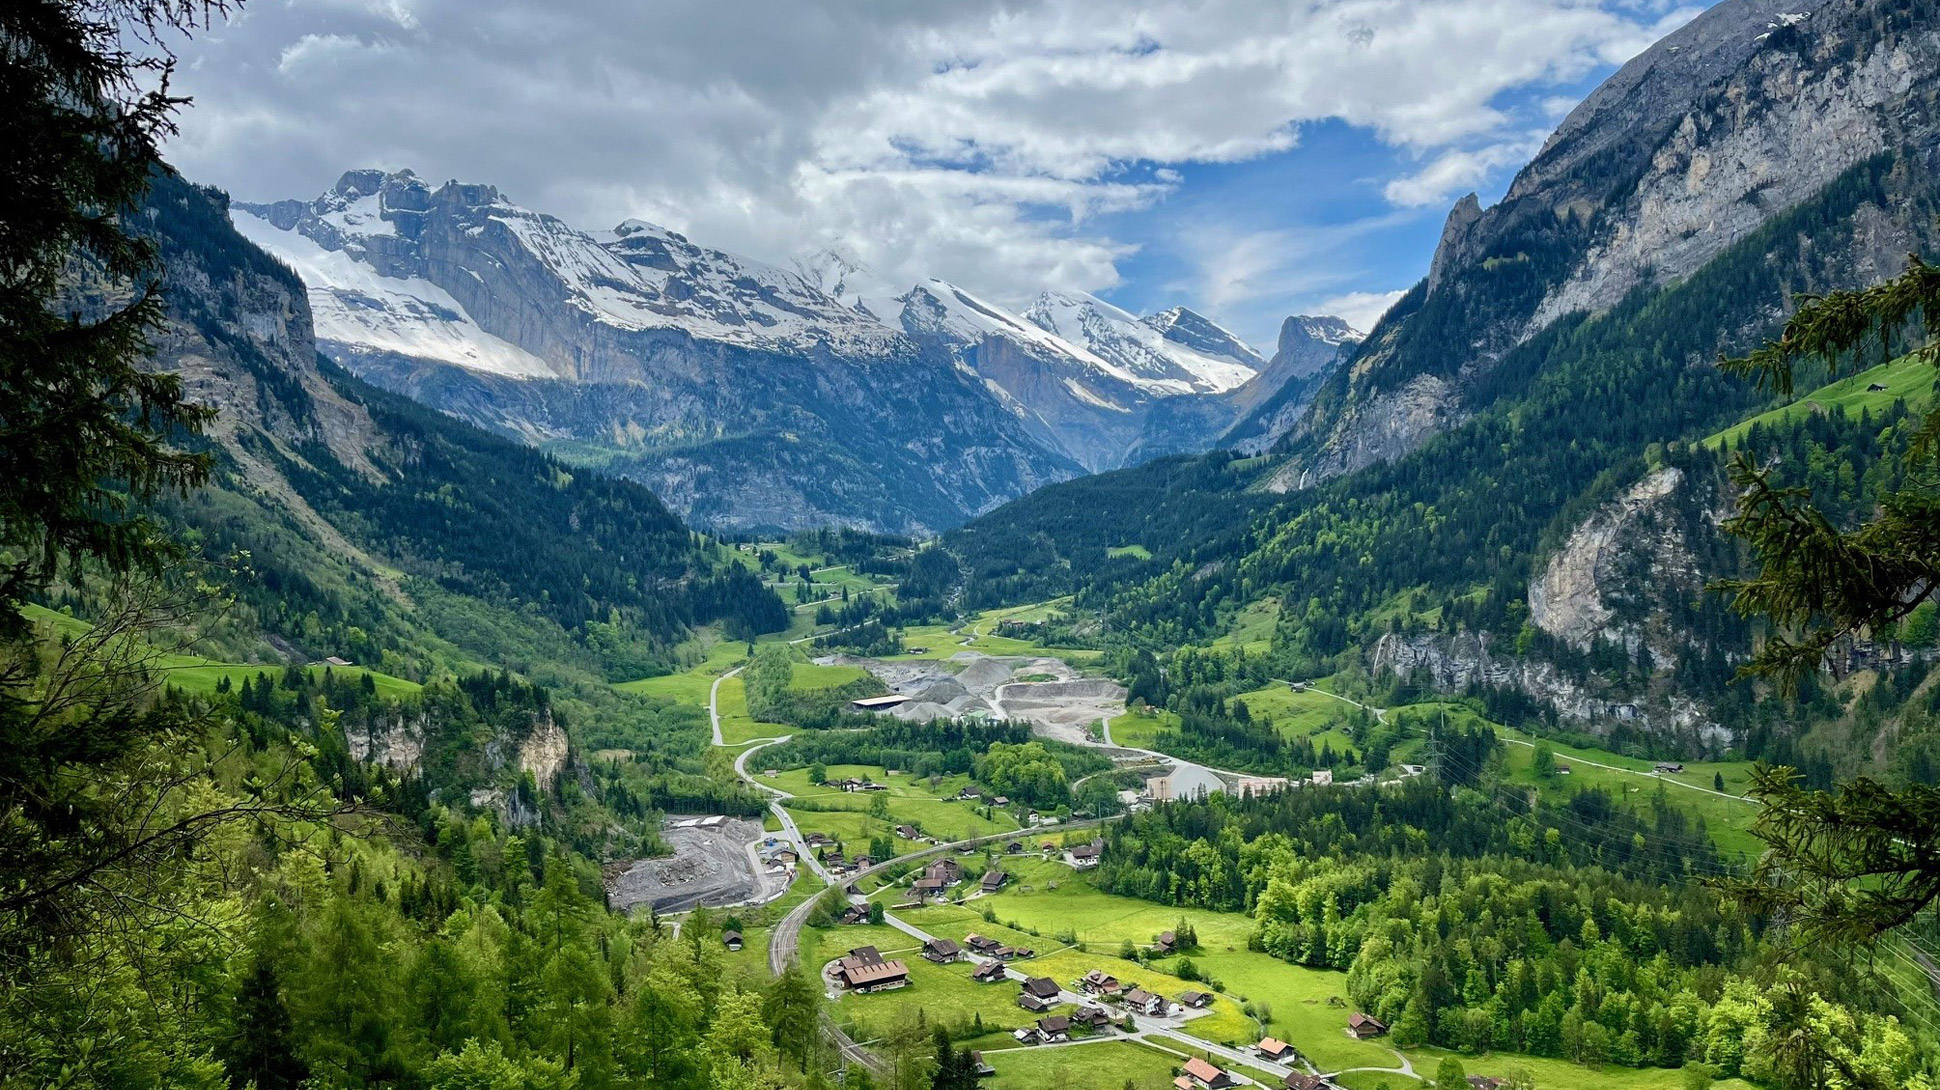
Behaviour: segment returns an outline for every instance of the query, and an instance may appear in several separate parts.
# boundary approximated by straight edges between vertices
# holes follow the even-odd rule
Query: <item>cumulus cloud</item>
[[[1384,197],[1396,205],[1410,207],[1444,204],[1451,198],[1473,189],[1501,168],[1526,161],[1542,147],[1544,133],[1529,133],[1520,138],[1468,149],[1451,149],[1435,156],[1416,172],[1392,179],[1383,186]]]
[[[1361,332],[1371,332],[1375,324],[1405,293],[1405,289],[1383,292],[1356,291],[1332,297],[1323,301],[1318,308],[1322,313],[1336,315]]]
[[[1153,207],[1186,181],[1178,167],[1245,160],[1294,148],[1305,124],[1333,118],[1361,127],[1425,164],[1384,189],[1399,206],[1434,201],[1527,148],[1527,123],[1501,102],[1506,90],[1555,91],[1632,54],[1686,13],[1651,0],[1213,0],[1187,5],[1130,0],[962,0],[946,5],[880,0],[746,0],[726,8],[713,0],[294,0],[262,3],[186,47],[181,83],[197,100],[169,154],[189,174],[257,200],[313,194],[351,166],[412,167],[432,179],[491,181],[517,201],[596,228],[636,215],[688,232],[702,242],[776,261],[809,246],[837,245],[894,282],[938,274],[1004,300],[1050,287],[1100,291],[1117,283],[1128,247],[1097,227],[1099,216]],[[1209,296],[1243,303],[1286,266],[1267,237],[1234,241],[1225,273],[1201,281]]]

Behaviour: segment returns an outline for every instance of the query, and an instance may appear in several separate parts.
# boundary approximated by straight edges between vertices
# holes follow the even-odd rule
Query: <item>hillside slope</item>
[[[242,603],[227,627],[228,650],[260,657],[311,660],[332,654],[421,676],[431,662],[468,653],[492,662],[525,639],[581,640],[597,625],[625,629],[642,648],[667,647],[696,622],[722,620],[749,633],[785,625],[781,603],[738,567],[725,565],[644,487],[561,465],[543,454],[372,388],[318,358],[302,280],[232,230],[222,194],[166,177],[155,180],[148,220],[167,269],[168,326],[156,344],[155,365],[181,372],[191,395],[222,410],[208,438],[220,456],[216,482],[169,507],[212,561],[243,550],[249,575],[237,588]],[[467,618],[464,624],[429,623],[432,612]]]
[[[1549,288],[1533,275],[1535,235],[1503,229],[1465,259],[1465,241],[1446,242],[1431,276],[1401,301],[1322,391],[1305,430],[1271,456],[1139,469],[1128,480],[1072,481],[987,516],[945,539],[976,575],[966,600],[988,605],[1018,595],[1076,594],[1075,607],[1128,641],[1155,651],[1216,639],[1245,612],[1255,630],[1271,618],[1273,668],[1283,677],[1355,665],[1378,677],[1500,700],[1500,713],[1701,752],[1786,735],[1775,723],[1755,723],[1747,688],[1729,684],[1734,664],[1758,635],[1703,587],[1744,560],[1715,527],[1730,502],[1720,463],[1701,441],[1771,407],[1751,386],[1716,371],[1717,356],[1742,352],[1776,331],[1797,294],[1871,283],[1897,273],[1906,252],[1935,248],[1940,108],[1929,93],[1894,99],[1890,129],[1851,127],[1839,152],[1853,163],[1720,244],[1674,279],[1651,273],[1596,312],[1574,309],[1532,331],[1527,325]],[[1929,4],[1842,3],[1819,6],[1811,18],[1750,36],[1742,20],[1756,5],[1721,4],[1722,14],[1645,55],[1665,58],[1673,45],[1703,55],[1703,76],[1727,89],[1809,62],[1826,85],[1846,86],[1851,64],[1888,64],[1901,87],[1930,87],[1940,64]],[[1803,430],[1740,429],[1780,445],[1818,487],[1843,487],[1820,470],[1895,448],[1877,421],[1838,431],[1824,413],[1793,414]],[[1523,176],[1542,193],[1562,148],[1635,149],[1636,116],[1600,112],[1601,91]],[[1799,120],[1792,96],[1743,95],[1729,131],[1766,134]],[[1329,421],[1349,421],[1386,453],[1353,469],[1322,434]],[[1924,669],[1922,658],[1891,648],[1855,648],[1845,668]],[[1575,219],[1586,225],[1623,220],[1633,189],[1622,185]],[[1855,512],[1891,474],[1862,469],[1839,494]],[[1107,502],[1165,478],[1188,486],[1142,507]],[[1471,331],[1511,328],[1487,359],[1467,351]],[[1245,522],[1218,534],[1180,533],[1218,511]],[[1150,560],[1095,554],[1108,538],[1149,547]],[[1526,206],[1496,214],[1531,229],[1543,220]],[[1501,246],[1521,246],[1529,261],[1498,260]],[[1559,286],[1572,263],[1551,249]],[[1626,102],[1678,101],[1638,90]],[[1505,305],[1528,307],[1507,325]],[[1715,70],[1734,56],[1741,71]]]
[[[1483,210],[1471,194],[1452,209],[1427,277],[1380,324],[1355,358],[1322,392],[1289,447],[1297,456],[1274,481],[1275,488],[1292,489],[1402,455],[1485,408],[1500,388],[1487,378],[1508,354],[1571,315],[1605,313],[1635,291],[1659,288],[1691,275],[1778,214],[1809,199],[1846,172],[1885,149],[1904,149],[1918,161],[1934,146],[1940,122],[1932,103],[1940,84],[1940,14],[1930,2],[1725,0],[1632,60],[1568,115],[1498,204]],[[1878,244],[1907,237],[1891,211],[1872,231]]]

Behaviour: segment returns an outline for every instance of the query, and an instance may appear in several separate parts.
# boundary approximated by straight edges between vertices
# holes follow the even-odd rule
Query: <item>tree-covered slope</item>
[[[1895,253],[1930,247],[1940,194],[1923,152],[1905,148],[1876,154],[1668,287],[1641,286],[1604,313],[1559,319],[1469,380],[1469,417],[1406,454],[1280,497],[1257,486],[1298,463],[1298,454],[1240,461],[1223,454],[1063,484],[987,516],[945,539],[971,574],[966,601],[983,604],[1063,592],[1117,636],[1156,651],[1215,638],[1250,604],[1270,602],[1278,672],[1325,671],[1353,658],[1378,673],[1423,668],[1440,688],[1509,687],[1580,728],[1680,735],[1689,746],[1741,745],[1753,725],[1743,689],[1728,687],[1732,661],[1755,635],[1702,585],[1731,571],[1740,554],[1714,532],[1723,470],[1715,455],[1689,448],[1768,404],[1764,394],[1714,367],[1719,354],[1742,352],[1773,331],[1797,294],[1869,282],[1895,268]],[[1689,483],[1650,517],[1714,527],[1635,580],[1656,586],[1637,601],[1675,602],[1676,638],[1621,638],[1610,633],[1571,636],[1533,592],[1579,527],[1627,488],[1670,465]],[[1106,552],[1120,543],[1145,545],[1151,559]],[[1599,593],[1624,597],[1607,569]],[[1402,319],[1421,303],[1419,292],[1396,308]]]
[[[156,180],[146,218],[165,260],[170,319],[152,365],[180,372],[196,398],[221,410],[211,438],[219,463],[214,487],[184,498],[169,508],[212,562],[245,551],[248,576],[234,587],[248,619],[229,624],[232,649],[350,657],[422,675],[440,647],[462,644],[475,659],[493,661],[544,641],[574,645],[591,659],[594,647],[631,644],[622,672],[646,672],[654,652],[680,639],[689,625],[720,620],[746,635],[781,628],[787,620],[778,600],[712,544],[694,535],[643,486],[575,467],[373,388],[316,356],[301,280],[233,231],[221,195],[165,176]],[[472,616],[467,625],[428,624],[433,610]],[[251,645],[250,626],[267,639]]]

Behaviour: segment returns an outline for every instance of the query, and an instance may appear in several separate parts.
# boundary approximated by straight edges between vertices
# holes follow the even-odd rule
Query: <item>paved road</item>
[[[807,849],[805,840],[782,801],[793,795],[760,781],[748,769],[749,758],[757,751],[787,741],[791,736],[753,740],[734,760],[736,776],[774,797],[769,804],[782,826],[782,836],[793,845],[801,860],[833,888],[838,882]],[[1187,1019],[1176,1016],[1161,1021],[1142,1017],[1139,1039],[1149,1033],[1167,1036],[1186,1046],[1283,1075],[1293,1070],[1196,1037],[1181,1030]],[[801,932],[820,895],[798,904],[776,924],[770,943],[769,962],[770,972],[778,976],[797,955]],[[968,847],[1011,840],[1021,834],[1015,830],[932,846],[875,864],[838,881],[849,886],[879,875],[892,868]],[[846,1060],[882,1072],[887,1068],[881,1059],[850,1037],[825,1011],[820,1017],[821,1030]],[[1114,819],[1103,818],[1040,827],[1029,832],[1032,837],[1098,827]],[[718,677],[710,691],[709,709],[716,745],[722,745],[717,696],[721,682],[741,671],[739,667]],[[888,912],[883,922],[923,943],[936,937]],[[1027,972],[1006,965],[1006,977],[1020,981],[1028,978]],[[1068,1003],[1089,1003],[1089,997],[1066,991],[1062,997]],[[1177,759],[1153,751],[1135,750],[1176,763]]]
[[[725,746],[722,732],[720,715],[718,709],[718,696],[721,685],[728,679],[740,673],[746,666],[742,665],[734,668],[717,677],[710,688],[709,705],[709,712],[712,728],[713,744],[718,747]]]

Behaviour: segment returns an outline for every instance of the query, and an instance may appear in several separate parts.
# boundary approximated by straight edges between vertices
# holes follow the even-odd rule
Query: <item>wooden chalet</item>
[[[1388,1027],[1384,1022],[1360,1012],[1356,1012],[1348,1018],[1347,1032],[1358,1039],[1367,1039],[1385,1035],[1388,1031]]]
[[[1288,1043],[1269,1036],[1261,1039],[1255,1047],[1258,1054],[1264,1059],[1276,1062],[1288,1062],[1297,1054],[1293,1046]]]
[[[1102,996],[1118,996],[1123,989],[1117,978],[1095,968],[1086,973],[1078,982],[1080,989],[1088,994]]]
[[[871,963],[846,957],[839,962],[836,977],[843,987],[858,993],[867,993],[902,988],[908,983],[908,972],[906,964],[898,959],[883,960],[879,958]]]
[[[1192,1057],[1182,1067],[1184,1076],[1190,1080],[1190,1084],[1203,1090],[1220,1090],[1235,1085],[1231,1076],[1222,1069],[1199,1057]]]
[[[1061,1003],[1061,990],[1055,980],[1047,977],[1031,977],[1024,982],[1017,999],[1018,1005],[1026,1009],[1038,1012],[1048,1011]]]

